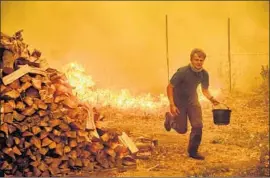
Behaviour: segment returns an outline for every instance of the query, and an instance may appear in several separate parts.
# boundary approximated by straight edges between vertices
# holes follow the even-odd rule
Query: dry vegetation
[[[269,91],[268,84],[269,77],[268,68],[263,68],[261,74],[264,79],[262,85],[251,93],[233,93],[223,100],[232,109],[231,122],[229,126],[220,126],[214,125],[210,105],[205,105],[203,110],[204,120],[203,141],[200,150],[206,157],[206,161],[199,161],[193,160],[187,157],[186,149],[188,142],[188,134],[180,135],[175,132],[166,132],[163,126],[163,115],[156,116],[140,117],[117,114],[112,114],[112,111],[104,110],[106,116],[104,124],[117,129],[122,130],[130,134],[135,139],[140,136],[151,137],[158,139],[159,145],[154,151],[152,157],[148,160],[138,160],[137,169],[135,170],[114,175],[117,176],[208,176],[269,176],[269,126],[268,95]]]

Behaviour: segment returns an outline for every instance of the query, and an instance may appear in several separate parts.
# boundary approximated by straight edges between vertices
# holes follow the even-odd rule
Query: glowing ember
[[[154,96],[149,93],[142,95],[136,96],[132,96],[129,91],[130,90],[124,89],[120,90],[120,92],[114,92],[110,90],[106,89],[95,89],[95,83],[91,77],[86,74],[84,68],[80,65],[76,63],[71,63],[63,68],[63,70],[67,77],[70,83],[74,87],[73,91],[81,101],[86,101],[95,106],[103,106],[101,107],[109,106],[118,109],[123,110],[134,111],[138,111],[142,113],[153,114],[161,111],[165,108],[168,108],[169,103],[167,98],[168,97],[162,94],[158,96]],[[198,93],[200,102],[202,103],[207,100],[202,94],[202,93],[198,86]],[[215,96],[219,95],[219,90],[211,90],[211,92]]]

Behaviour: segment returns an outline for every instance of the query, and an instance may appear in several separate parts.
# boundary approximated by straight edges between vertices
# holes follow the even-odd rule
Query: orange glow
[[[92,77],[86,74],[83,67],[77,63],[71,63],[62,68],[67,77],[70,83],[74,88],[73,92],[81,101],[85,101],[90,103],[91,105],[104,107],[108,106],[125,111],[132,112],[137,111],[137,113],[155,114],[161,112],[164,108],[168,108],[169,103],[167,97],[163,94],[158,95],[160,96],[155,96],[149,93],[144,94],[137,96],[132,95],[129,90],[125,89],[121,89],[120,91],[116,92],[112,91],[108,89],[101,89],[95,87],[95,83],[92,79]],[[199,86],[198,88],[199,101],[203,104],[207,99],[203,96]],[[214,96],[217,96],[220,92],[220,90],[211,90]]]

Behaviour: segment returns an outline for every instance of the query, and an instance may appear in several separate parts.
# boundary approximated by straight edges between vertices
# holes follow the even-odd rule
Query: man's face
[[[205,59],[201,56],[199,56],[196,52],[191,59],[191,62],[193,66],[197,69],[201,69],[203,67],[204,61]]]

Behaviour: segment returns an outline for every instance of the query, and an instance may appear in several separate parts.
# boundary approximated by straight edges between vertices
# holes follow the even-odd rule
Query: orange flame
[[[83,67],[77,63],[71,63],[62,68],[67,77],[71,85],[74,89],[73,92],[81,101],[85,101],[92,105],[96,106],[100,106],[104,107],[109,106],[117,109],[129,111],[137,111],[143,113],[152,114],[160,112],[168,108],[169,103],[167,97],[163,93],[158,96],[154,96],[149,93],[137,96],[133,96],[127,89],[123,89],[118,92],[114,92],[110,90],[106,89],[99,89],[95,88],[95,83],[92,79],[92,77],[86,74]],[[205,102],[207,100],[202,94],[201,90],[198,90],[199,99],[201,103]],[[219,94],[219,90],[215,90],[211,93],[215,96]]]

